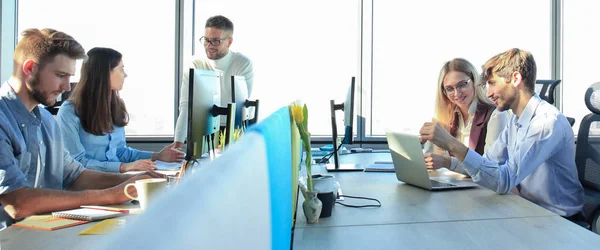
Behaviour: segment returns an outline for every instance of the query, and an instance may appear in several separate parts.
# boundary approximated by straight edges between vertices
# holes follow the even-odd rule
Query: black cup
[[[317,197],[322,203],[322,210],[319,218],[323,218],[330,217],[332,212],[332,209],[335,203],[336,198],[335,200],[334,193],[332,192],[328,192],[324,193],[319,193],[318,192]]]

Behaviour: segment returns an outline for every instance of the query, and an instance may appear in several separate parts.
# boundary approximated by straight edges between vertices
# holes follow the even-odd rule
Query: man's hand
[[[184,153],[185,152],[181,151],[181,146],[179,142],[175,142],[165,147],[158,153],[153,153],[152,158],[154,160],[160,160],[166,162],[180,162],[185,159],[184,158]]]
[[[138,177],[142,177],[144,178],[139,178],[137,179],[155,178],[165,178],[166,180],[167,176],[166,175],[153,171],[147,171],[142,173],[141,173],[131,176],[132,177],[127,180],[130,180]]]
[[[446,150],[452,153],[458,160],[462,162],[466,156],[468,149],[465,145],[460,142],[455,138],[445,129],[438,123],[430,122],[426,122],[423,126],[420,131],[420,139],[422,143],[426,141],[430,141],[437,146]]]
[[[436,154],[431,153],[427,153],[424,157],[425,158],[425,162],[428,169],[432,169],[449,168],[451,164],[451,158],[447,156]]]
[[[457,140],[451,135],[438,123],[426,122],[420,130],[420,139],[422,143],[429,141],[441,148],[446,149],[444,150],[449,150],[449,146],[450,142]]]
[[[130,199],[124,195],[124,190],[126,185],[130,183],[136,183],[134,182],[141,179],[158,178],[166,178],[166,176],[162,174],[152,171],[146,171],[148,172],[141,173],[133,176],[122,183],[114,187],[109,189],[109,194],[113,203],[113,204],[117,204],[129,201]],[[132,196],[137,197],[137,191],[135,188],[130,186],[127,191]]]
[[[120,169],[121,173],[127,172],[130,171],[139,171],[156,170],[156,167],[154,162],[150,160],[139,160],[129,163],[121,163]]]

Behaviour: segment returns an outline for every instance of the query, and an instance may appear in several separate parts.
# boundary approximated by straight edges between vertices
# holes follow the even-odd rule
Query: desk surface
[[[584,229],[577,225],[566,220],[559,216],[480,220],[474,220],[428,223],[393,224],[362,226],[296,228],[294,235],[294,249],[562,249],[598,249],[600,245],[600,236]]]
[[[98,244],[106,235],[78,235],[78,233],[94,225],[99,222],[91,222],[88,223],[72,227],[65,228],[54,231],[48,231],[11,226],[0,232],[0,247],[4,250],[8,249],[35,250],[84,249],[88,249]],[[125,218],[128,222],[136,216],[129,215],[119,218]]]
[[[293,242],[294,249],[497,249],[597,249],[600,244],[600,236],[582,228],[516,195],[500,195],[483,188],[461,190],[432,192],[398,182],[394,173],[360,172],[334,173],[345,194],[371,197],[379,199],[382,203],[381,208],[349,208],[336,205],[331,218],[322,218],[318,224],[306,224],[300,200]],[[76,234],[94,224],[89,223],[83,225],[52,231],[46,231],[15,227],[10,227],[0,232],[0,246],[4,249],[88,249],[107,237],[102,235],[80,236]],[[341,158],[342,162],[367,165],[376,160],[390,160],[389,154],[372,153],[346,155]],[[315,172],[325,172],[323,168],[314,167]],[[128,221],[134,220],[136,216],[125,216]]]
[[[600,244],[600,236],[582,228],[543,208],[516,195],[500,195],[482,187],[460,190],[430,191],[409,185],[397,180],[395,173],[371,172],[337,172],[333,174],[339,182],[344,194],[356,196],[363,196],[379,199],[383,205],[379,208],[352,208],[336,205],[333,209],[332,216],[328,218],[321,218],[317,224],[307,224],[301,207],[302,197],[299,202],[294,239],[294,249],[394,249],[398,248],[415,249],[427,248],[436,249],[450,246],[450,249],[482,249],[514,247],[520,249],[596,249]],[[341,163],[358,163],[365,166],[377,160],[391,160],[389,153],[364,153],[341,156]],[[323,167],[315,165],[312,171],[318,173],[326,173]],[[345,203],[361,202],[349,199]]]

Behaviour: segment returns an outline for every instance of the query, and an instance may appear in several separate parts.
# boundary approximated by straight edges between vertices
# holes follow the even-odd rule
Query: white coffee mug
[[[135,183],[130,183],[125,186],[124,191],[125,195],[129,198],[133,200],[139,200],[140,206],[144,211],[148,206],[148,204],[154,200],[158,195],[165,190],[166,186],[167,180],[163,178],[154,178],[150,179],[144,179],[136,180]],[[136,197],[131,196],[128,192],[128,187],[132,186],[136,188],[138,196]]]

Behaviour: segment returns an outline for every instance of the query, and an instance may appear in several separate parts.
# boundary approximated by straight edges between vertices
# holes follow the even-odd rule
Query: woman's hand
[[[183,151],[179,148],[177,146],[178,144],[179,143],[175,142],[163,148],[160,152],[156,153],[157,152],[153,153],[152,159],[155,160],[160,160],[166,162],[180,162],[184,160],[185,155]]]

